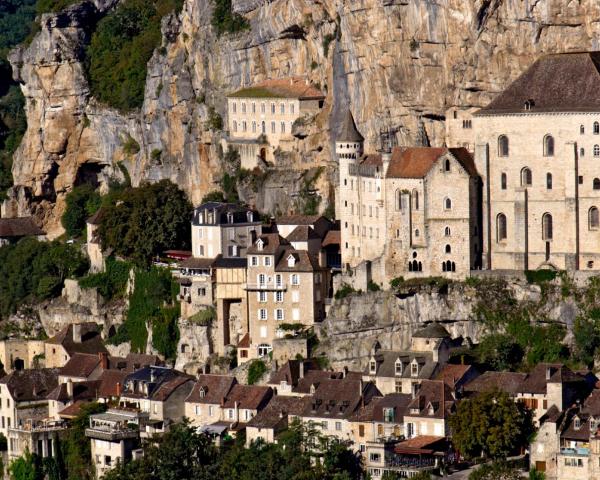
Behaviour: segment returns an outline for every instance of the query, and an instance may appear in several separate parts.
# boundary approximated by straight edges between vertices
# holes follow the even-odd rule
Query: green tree
[[[38,456],[26,450],[23,456],[16,459],[11,462],[8,469],[11,480],[44,480],[44,471],[40,460]]]
[[[514,402],[505,392],[491,391],[479,394],[475,398],[462,400],[458,405],[456,413],[450,417],[450,424],[453,434],[453,443],[460,453],[467,458],[473,458],[478,456],[500,458],[517,451],[528,444],[528,439],[534,430],[531,412],[523,404]]]
[[[82,235],[86,227],[86,220],[97,211],[101,204],[101,200],[100,196],[91,185],[85,184],[74,188],[66,197],[66,208],[61,218],[61,222],[66,232],[69,237],[78,237]]]
[[[524,353],[520,345],[514,341],[513,337],[507,334],[498,334],[487,335],[483,338],[478,347],[480,361],[489,365],[495,370],[511,370],[517,367],[522,361]]]
[[[246,19],[240,15],[233,12],[231,2],[231,0],[214,0],[215,3],[212,17],[212,24],[219,36],[225,33],[234,33],[243,30],[248,29],[249,25]]]
[[[259,381],[266,372],[267,368],[264,362],[259,359],[254,359],[250,364],[248,370],[248,384],[252,385]]]
[[[145,184],[137,188],[125,189],[121,194],[113,198],[113,203],[106,205],[99,232],[103,249],[112,249],[116,254],[130,258],[142,265],[148,265],[155,256],[168,249],[188,249],[190,245],[191,228],[190,221],[193,208],[183,191],[167,179],[153,184]]]

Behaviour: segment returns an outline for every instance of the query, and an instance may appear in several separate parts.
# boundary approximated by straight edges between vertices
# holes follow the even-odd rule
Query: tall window
[[[591,230],[595,230],[599,228],[600,224],[600,216],[599,211],[597,207],[594,206],[589,209],[588,215],[588,219],[589,229]]]
[[[506,214],[500,213],[497,217],[497,241],[499,242],[507,239],[507,219],[505,215]]]
[[[498,137],[498,156],[505,157],[509,155],[509,141],[507,136],[506,135],[502,135]]]
[[[253,101],[252,106],[252,113],[255,114],[256,112],[256,105]]]
[[[507,188],[507,176],[505,172],[501,173],[501,188],[502,190],[506,190]]]
[[[280,112],[281,114],[285,114],[285,106],[282,102],[280,105]]]
[[[600,125],[596,120],[593,125],[593,133],[596,135],[600,134]]]
[[[281,133],[285,133],[285,122],[281,122]]]
[[[237,121],[233,121],[233,131],[236,132],[237,132]]]
[[[551,173],[547,173],[546,178],[547,189],[550,190],[552,189],[552,175]]]
[[[584,135],[583,134],[585,133],[585,129],[584,125],[580,125],[580,134]]]
[[[444,231],[444,235],[447,237],[451,236],[451,231],[450,227],[446,226]]]
[[[447,159],[445,161],[445,166],[444,168],[446,172],[449,172],[450,170],[450,161],[451,160]]]
[[[232,110],[234,114],[237,112],[237,105],[234,101],[232,104]]]
[[[594,178],[593,183],[593,189],[596,190],[600,190],[600,179],[596,178]]]
[[[276,126],[275,122],[271,122],[271,133],[275,133],[276,131]]]
[[[546,135],[544,138],[543,146],[544,156],[554,156],[554,138],[550,135]]]
[[[446,198],[444,201],[444,207],[446,210],[450,210],[452,207],[452,203],[450,198]]]
[[[248,122],[244,121],[242,123],[242,128],[243,132],[246,132],[247,130],[247,123]]]
[[[401,211],[402,209],[402,197],[401,190],[399,189],[397,189],[395,193],[395,199],[396,211]]]
[[[254,120],[252,123],[252,132],[255,133],[256,133],[256,123]]]
[[[596,157],[600,156],[600,146],[596,144],[595,144],[593,148],[593,153],[594,157]]]
[[[414,209],[417,210],[419,209],[419,194],[417,190],[413,190],[413,197]]]
[[[264,115],[265,111],[265,103],[263,103],[265,102],[261,103],[261,113],[263,113]]]
[[[531,186],[532,184],[532,174],[530,169],[526,167],[522,169],[521,174],[521,186]]]
[[[271,113],[274,114],[275,114],[275,112],[276,108],[275,103],[271,103]]]
[[[261,126],[261,133],[264,134],[266,133],[266,126],[265,121],[262,121]]]
[[[542,234],[543,240],[551,240],[553,237],[553,229],[552,218],[551,214],[547,213],[545,213],[542,218]]]

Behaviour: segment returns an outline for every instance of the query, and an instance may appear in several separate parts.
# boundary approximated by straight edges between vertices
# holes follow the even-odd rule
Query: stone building
[[[15,370],[31,369],[35,367],[43,366],[43,360],[45,348],[45,344],[43,340],[37,340],[11,338],[0,341],[0,360],[5,371],[9,373]]]
[[[228,96],[228,114],[227,124],[228,136],[225,145],[236,149],[240,154],[242,168],[253,169],[261,163],[274,162],[274,153],[276,149],[288,150],[293,141],[292,129],[295,121],[304,117],[313,115],[319,112],[323,105],[325,95],[302,78],[292,77],[267,80],[239,90]]]
[[[483,181],[483,267],[490,269],[528,269],[549,268],[573,270],[600,270],[600,177],[597,166],[600,159],[600,52],[545,55],[536,61],[492,102],[474,114],[473,125],[476,164]]]
[[[384,283],[395,277],[431,276],[436,275],[458,278],[467,276],[470,270],[480,265],[480,181],[472,157],[465,148],[391,147],[388,139],[383,138],[381,154],[363,154],[364,139],[357,129],[351,114],[348,112],[336,141],[336,152],[339,163],[339,196],[338,213],[341,223],[341,250],[343,266],[354,268],[366,261],[373,262],[372,279]]]
[[[252,247],[248,248],[248,258],[247,277],[249,336],[250,346],[248,354],[250,358],[262,357],[268,354],[272,349],[273,340],[284,335],[284,331],[279,328],[281,324],[301,324],[309,326],[324,319],[325,312],[324,307],[327,285],[326,269],[318,264],[318,260],[306,250],[297,250],[285,239],[276,233],[261,235]],[[242,357],[241,361],[248,360]]]
[[[58,368],[62,367],[77,353],[85,353],[98,355],[100,353],[108,353],[103,343],[98,325],[92,322],[71,324],[65,327],[54,336],[45,341],[45,366],[48,368]]]

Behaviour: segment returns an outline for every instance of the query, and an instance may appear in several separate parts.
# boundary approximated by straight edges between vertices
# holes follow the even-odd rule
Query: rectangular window
[[[208,409],[208,413],[209,417],[212,417],[214,412],[214,408],[213,406],[209,406]]]
[[[264,259],[264,265],[267,266],[271,266],[271,257],[269,256],[265,256]]]
[[[335,430],[337,431],[341,431],[342,429],[342,423],[338,421],[339,422],[335,422]]]
[[[202,287],[198,288],[198,296],[206,296],[206,289],[205,287]]]
[[[257,292],[258,301],[261,303],[265,303],[267,300],[267,292],[261,291],[259,292]]]
[[[275,312],[275,316],[276,320],[284,320],[284,313],[283,309],[276,309]]]
[[[298,290],[294,290],[293,292],[292,290],[292,301],[293,303],[297,303],[301,300],[299,299],[300,297],[299,292]]]
[[[292,316],[294,321],[300,320],[300,313],[299,309],[295,308],[292,311]]]
[[[365,429],[364,425],[360,424],[359,427],[359,437],[364,437],[365,435]]]
[[[265,309],[259,309],[258,312],[258,319],[261,320],[267,320],[267,310]]]
[[[275,122],[271,122],[271,133],[276,133],[276,126]]]
[[[267,338],[267,327],[265,326],[261,326],[259,330],[260,334],[260,338]]]
[[[296,274],[292,274],[291,277],[291,284],[294,285],[299,285],[299,276]]]
[[[258,257],[254,256],[252,256],[251,259],[251,265],[253,266],[257,266],[258,264]]]
[[[195,408],[195,415],[200,415],[201,413],[201,407],[198,405],[196,405]]]
[[[284,295],[282,291],[278,291],[274,293],[275,301],[275,302],[280,303],[284,302],[283,301],[283,295]]]

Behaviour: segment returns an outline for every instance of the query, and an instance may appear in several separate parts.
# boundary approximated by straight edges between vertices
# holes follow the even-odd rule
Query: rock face
[[[190,374],[197,374],[202,368],[207,361],[210,354],[209,327],[196,324],[179,319],[178,325],[180,337],[177,347],[177,354],[175,368]]]
[[[395,128],[399,144],[442,144],[445,112],[449,106],[471,107],[484,105],[541,54],[598,48],[600,5],[594,0],[571,2],[556,0],[512,2],[505,0],[444,0],[437,2],[414,0],[235,0],[232,7],[246,17],[252,27],[247,31],[218,38],[210,24],[213,0],[185,0],[182,12],[162,19],[163,42],[150,61],[142,110],[125,115],[97,104],[91,96],[82,65],[84,47],[99,16],[112,7],[116,0],[85,1],[60,14],[43,15],[41,31],[28,47],[18,47],[10,56],[15,76],[25,93],[28,130],[15,156],[13,172],[15,184],[4,214],[33,213],[54,235],[62,231],[58,219],[64,208],[64,195],[78,182],[91,180],[104,186],[110,176],[121,177],[118,161],[126,167],[134,183],[168,177],[183,187],[196,204],[207,191],[213,190],[221,172],[219,142],[223,132],[209,131],[206,125],[209,106],[225,116],[225,94],[240,86],[272,77],[303,75],[327,92],[326,105],[308,133],[297,138],[290,158],[297,173],[320,164],[328,170],[316,187],[323,198],[331,198],[335,167],[330,151],[337,123],[346,109],[351,108],[370,150],[376,148],[381,127]],[[289,177],[276,170],[263,191],[243,196],[275,214],[278,186],[291,192]],[[122,144],[129,135],[142,147],[136,155],[124,155]],[[282,206],[289,210],[295,207],[289,201]],[[151,155],[152,150],[161,150],[161,156]]]

